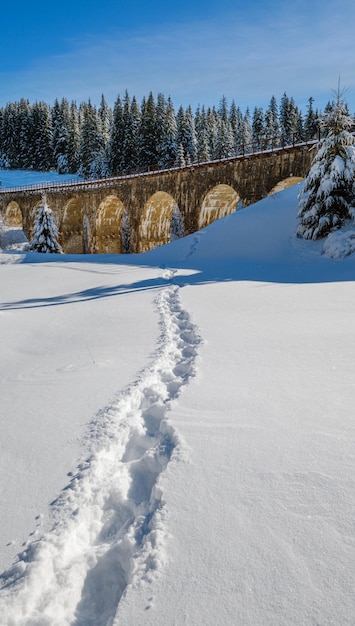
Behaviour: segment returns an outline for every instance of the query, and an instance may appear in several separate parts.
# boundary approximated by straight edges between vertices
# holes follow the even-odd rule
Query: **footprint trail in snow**
[[[102,411],[92,423],[88,436],[92,451],[89,459],[83,464],[54,504],[54,526],[39,541],[30,543],[16,564],[1,575],[0,613],[3,626],[107,626],[112,623],[120,598],[128,584],[143,580],[150,580],[164,558],[166,531],[163,495],[159,487],[159,476],[166,467],[174,450],[175,459],[182,454],[182,445],[167,416],[172,403],[195,372],[195,360],[200,337],[187,312],[181,308],[177,286],[169,285],[159,293],[156,302],[160,314],[161,334],[159,346],[150,365],[143,371],[135,382],[121,393],[116,402]],[[167,271],[166,278],[172,278],[174,274]]]

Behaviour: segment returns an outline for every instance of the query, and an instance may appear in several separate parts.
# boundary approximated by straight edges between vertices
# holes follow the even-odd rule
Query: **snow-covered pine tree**
[[[79,167],[79,150],[80,138],[79,119],[79,115],[78,108],[75,101],[72,101],[70,105],[69,122],[69,133],[68,156],[68,161],[69,171],[73,173],[77,171]]]
[[[164,138],[164,133],[166,116],[167,104],[166,99],[163,93],[159,92],[157,96],[156,107],[156,123],[155,127],[156,137],[156,146],[158,159],[158,163],[161,167],[164,165],[162,157],[163,146]]]
[[[186,167],[186,162],[185,158],[184,149],[182,143],[180,143],[178,147],[177,154],[176,165],[179,167]]]
[[[210,160],[209,144],[208,135],[208,128],[206,112],[203,105],[202,108],[198,107],[195,114],[195,122],[196,134],[197,146],[196,144],[197,160],[200,162],[204,162]]]
[[[30,146],[29,150],[31,159],[30,168],[43,171],[49,171],[54,164],[52,145],[52,115],[49,105],[42,101],[33,103],[31,110],[30,131]]]
[[[293,124],[291,106],[290,100],[285,91],[281,99],[279,117],[280,127],[280,131],[283,137],[283,142],[287,145],[292,142],[292,134]]]
[[[265,133],[267,138],[272,140],[272,145],[275,145],[275,142],[279,140],[280,129],[278,107],[277,102],[274,94],[271,98],[270,102],[265,114]]]
[[[218,159],[217,148],[217,140],[219,120],[218,114],[215,107],[209,108],[207,110],[206,116],[208,139],[208,149],[211,159]]]
[[[233,130],[235,154],[241,154],[243,147],[243,137],[244,117],[242,112],[239,106],[232,112],[233,118],[231,116],[231,122]]]
[[[144,167],[156,166],[158,159],[157,136],[156,106],[153,94],[154,93],[150,92],[147,99],[143,98],[141,109],[140,139],[139,152],[139,164]]]
[[[319,116],[318,112],[313,110],[313,104],[314,100],[312,96],[308,99],[307,112],[304,123],[304,128],[307,141],[308,140],[312,139],[317,137],[318,133],[319,123],[319,119],[318,121]]]
[[[162,129],[160,135],[159,158],[159,164],[163,167],[168,167],[174,165],[176,162],[178,154],[177,133],[177,126],[174,108],[170,95],[167,101],[163,119],[162,122]]]
[[[187,161],[191,162],[195,161],[196,157],[196,152],[197,142],[195,124],[194,117],[191,106],[189,105],[186,110],[185,116],[186,122],[185,134],[186,144],[186,155]]]
[[[355,218],[355,139],[350,131],[353,121],[349,114],[338,87],[336,94],[336,100],[328,110],[321,118],[321,124],[326,132],[326,136],[319,141],[314,159],[310,170],[305,180],[303,188],[299,196],[299,208],[298,217],[300,221],[297,231],[297,235],[306,239],[317,239],[327,236],[331,231],[341,227],[345,220]]]
[[[243,148],[245,152],[250,152],[252,147],[252,132],[251,119],[249,107],[247,107],[243,120],[242,137],[242,142]]]
[[[219,118],[225,122],[225,123],[229,121],[228,103],[225,95],[223,95],[219,103],[218,112]]]
[[[3,110],[1,136],[1,149],[3,162],[6,163],[6,167],[13,168],[21,167],[21,163],[19,161],[19,155],[21,151],[19,143],[20,141],[18,123],[18,105],[15,103],[8,103]]]
[[[28,100],[20,99],[18,106],[18,116],[19,116],[17,133],[18,137],[19,145],[18,161],[20,168],[27,168],[31,165],[29,156],[30,150],[30,137],[31,115],[31,108]]]
[[[123,106],[123,104],[119,94],[114,105],[112,124],[108,148],[108,167],[110,175],[118,174],[121,170],[122,150],[124,135]]]
[[[83,108],[83,118],[80,130],[80,136],[79,155],[80,161],[79,174],[85,178],[90,179],[99,178],[106,173],[106,158],[104,140],[101,130],[101,119],[95,106],[93,106],[89,99],[88,103],[84,103]]]
[[[112,112],[106,102],[104,95],[102,93],[100,104],[100,106],[98,110],[98,114],[100,119],[101,124],[100,124],[102,136],[103,136],[104,145],[105,151],[108,145],[110,134],[112,122]]]
[[[32,240],[28,249],[32,251],[44,253],[62,253],[62,249],[57,240],[58,234],[58,230],[54,220],[52,212],[48,205],[45,197],[43,197],[42,202],[36,213]]]
[[[121,171],[126,172],[137,169],[139,164],[139,154],[140,150],[139,141],[139,136],[141,120],[141,112],[136,97],[134,96],[129,104],[129,108],[127,112],[126,97],[124,103],[124,114],[123,118],[124,122],[124,137],[122,146],[121,163]]]
[[[190,105],[185,111],[181,105],[178,111],[176,118],[177,128],[177,147],[181,144],[183,145],[185,159],[187,164],[194,161],[196,157],[196,152],[197,142],[194,117]]]
[[[219,118],[216,141],[216,150],[217,158],[226,158],[230,157],[234,155],[234,142],[231,124],[227,118],[227,122],[223,118]]]
[[[259,149],[262,147],[262,143],[264,136],[264,113],[262,107],[255,107],[254,109],[252,121],[252,139],[254,146],[254,148]]]
[[[131,145],[132,139],[131,134],[129,126],[130,122],[131,100],[127,89],[126,89],[123,101],[123,131],[122,136],[121,155],[121,159],[119,169],[121,172],[125,173],[132,169],[130,150],[131,152],[132,143]]]
[[[67,100],[63,98],[60,104],[56,98],[52,111],[52,126],[53,130],[52,134],[53,150],[54,161],[57,172],[61,174],[70,172],[69,163],[69,151],[70,129],[70,117],[69,104]]]

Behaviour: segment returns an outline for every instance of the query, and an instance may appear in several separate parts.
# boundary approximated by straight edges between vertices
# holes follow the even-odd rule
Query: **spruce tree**
[[[273,144],[278,141],[278,137],[280,133],[280,127],[279,120],[278,107],[276,99],[274,95],[271,98],[270,102],[265,114],[265,131],[266,137],[273,140]]]
[[[242,133],[242,142],[243,148],[245,152],[250,152],[251,150],[252,138],[252,132],[251,119],[249,107],[247,107],[243,120]]]
[[[311,96],[308,101],[307,114],[304,123],[304,127],[306,138],[306,140],[310,140],[316,138],[318,134],[319,124],[318,118],[319,116],[317,112],[313,108],[313,104],[314,100]]]
[[[141,114],[139,105],[135,96],[134,95],[129,103],[129,106],[124,105],[124,115],[123,119],[124,123],[124,136],[122,148],[121,163],[121,171],[125,173],[131,170],[136,170],[139,165],[139,137],[141,118]]]
[[[158,158],[158,162],[160,166],[164,166],[164,160],[162,157],[164,139],[165,125],[167,107],[167,103],[164,95],[160,92],[157,96],[156,109],[156,146]]]
[[[105,150],[106,150],[108,145],[111,127],[112,121],[112,113],[106,102],[104,95],[102,93],[101,99],[100,106],[98,110],[98,113],[100,121],[101,133],[102,133]]]
[[[31,158],[30,168],[42,171],[49,171],[54,164],[52,144],[52,118],[50,106],[44,102],[40,101],[33,104],[31,111],[31,122],[30,126],[31,146],[30,150]]]
[[[156,114],[156,106],[153,94],[151,91],[147,99],[143,99],[141,110],[140,139],[140,145],[139,162],[142,167],[157,166],[158,160]]]
[[[187,158],[188,162],[193,162],[196,158],[196,154],[197,142],[195,125],[194,118],[192,111],[191,106],[188,106],[186,110],[186,126],[185,130],[186,146]]]
[[[121,169],[122,149],[124,136],[123,107],[122,101],[120,96],[118,96],[114,105],[112,121],[112,125],[108,148],[108,169],[110,175],[115,175],[119,173]]]
[[[196,159],[197,141],[194,117],[190,105],[185,111],[182,106],[179,108],[176,119],[177,123],[177,145],[183,145],[185,159],[187,164],[192,162]]]
[[[13,168],[21,167],[19,160],[19,155],[20,151],[17,121],[17,105],[14,103],[10,103],[5,106],[3,115],[2,134],[2,143],[1,148],[3,155],[4,162],[6,163],[6,167]]]
[[[56,170],[61,174],[70,173],[69,160],[70,128],[70,115],[69,104],[67,100],[63,99],[61,103],[56,100],[52,109],[52,123],[53,131],[52,135],[53,149],[53,154]]]
[[[130,126],[131,99],[127,90],[126,89],[125,94],[123,101],[123,119],[122,117],[123,125],[123,129],[121,151],[121,158],[119,168],[120,171],[124,173],[128,172],[131,168],[131,153],[130,155],[132,138],[129,126]]]
[[[79,167],[79,148],[80,140],[79,117],[78,108],[75,101],[72,101],[70,105],[69,118],[69,133],[68,156],[68,164],[69,172],[73,173],[78,171]]]
[[[180,143],[178,147],[177,153],[176,164],[179,167],[186,167],[186,162],[185,158],[184,149],[182,143]]]
[[[218,143],[217,139],[218,135],[219,119],[218,114],[215,107],[209,107],[207,111],[206,118],[207,122],[208,142],[208,149],[210,156],[211,160],[218,159]]]
[[[79,174],[88,179],[98,178],[106,174],[105,161],[105,149],[104,140],[101,128],[101,120],[96,108],[91,103],[90,101],[83,106],[83,121],[81,127],[79,153],[80,163]]]
[[[205,162],[210,160],[209,144],[208,137],[208,129],[206,111],[203,105],[201,109],[198,107],[195,114],[195,119],[196,137],[197,143],[196,147],[197,159],[200,162]]]
[[[346,106],[338,89],[336,93],[336,100],[321,118],[321,124],[326,132],[326,136],[319,141],[311,169],[305,180],[304,185],[299,197],[299,208],[298,217],[300,221],[297,231],[297,235],[306,239],[316,239],[327,236],[331,231],[340,228],[346,219],[355,219],[355,139],[350,131],[353,121],[349,115]]]
[[[220,101],[218,109],[218,113],[221,120],[223,120],[226,124],[229,120],[229,118],[228,105],[227,98],[223,95]]]
[[[176,162],[178,154],[177,133],[177,126],[174,108],[170,95],[167,101],[163,121],[163,125],[160,140],[160,150],[159,148],[160,158],[159,162],[162,167],[168,167],[174,165]]]
[[[292,139],[293,123],[293,117],[292,104],[289,98],[285,92],[281,99],[279,119],[280,123],[280,130],[283,138],[283,142],[287,145],[291,143]]]
[[[28,100],[21,99],[18,105],[18,131],[17,129],[19,143],[18,164],[20,168],[29,168],[31,165],[29,157],[30,151],[30,136],[31,114],[31,108]]]
[[[252,123],[252,138],[254,146],[259,150],[262,146],[262,141],[264,137],[264,115],[262,107],[255,107],[254,109]]]
[[[235,110],[235,119],[233,120],[234,134],[235,153],[240,154],[243,149],[244,125],[244,119],[243,114],[239,106]]]
[[[234,142],[231,124],[227,118],[226,122],[222,117],[219,120],[216,141],[216,149],[217,159],[226,158],[230,157],[234,155]]]
[[[43,253],[62,253],[62,249],[57,240],[58,234],[58,230],[54,220],[52,212],[48,205],[45,197],[43,197],[42,202],[36,213],[32,240],[28,249],[32,251]]]

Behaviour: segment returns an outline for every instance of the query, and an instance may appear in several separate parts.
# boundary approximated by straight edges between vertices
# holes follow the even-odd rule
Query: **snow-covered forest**
[[[126,91],[122,99],[119,95],[112,109],[102,95],[100,106],[96,106],[89,101],[78,104],[64,99],[55,101],[53,106],[41,101],[32,104],[26,99],[11,103],[0,109],[0,168],[43,170],[55,169],[60,174],[77,174],[86,178],[115,175],[153,166],[163,167],[234,156],[241,146],[259,149],[267,146],[270,141],[289,143],[317,137],[319,112],[314,106],[313,97],[308,98],[307,112],[303,115],[293,98],[284,93],[279,104],[273,95],[266,110],[256,106],[252,112],[248,107],[243,113],[233,100],[230,105],[225,97],[221,98],[218,107],[199,106],[194,113],[191,107],[180,106],[176,112],[172,100],[161,93],[155,98],[151,91],[140,103]]]

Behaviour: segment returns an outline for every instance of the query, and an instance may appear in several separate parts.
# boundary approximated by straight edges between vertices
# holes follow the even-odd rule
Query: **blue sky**
[[[241,108],[260,106],[267,107],[272,94],[279,100],[284,92],[293,97],[304,113],[310,96],[315,97],[315,106],[322,108],[332,96],[331,89],[337,86],[339,75],[351,112],[355,112],[355,0],[218,0],[181,0],[177,3],[118,0],[87,1],[82,3],[66,0],[53,4],[41,0],[33,3],[19,1],[5,4],[1,10],[0,65],[0,106],[24,97],[31,101],[40,100],[52,103],[56,97],[99,103],[102,92],[110,105],[127,90],[139,100],[151,91],[171,96],[176,109],[181,105],[218,105],[222,94],[231,102],[233,98]]]

